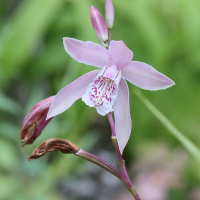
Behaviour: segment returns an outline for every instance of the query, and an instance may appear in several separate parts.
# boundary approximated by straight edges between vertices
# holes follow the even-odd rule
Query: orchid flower
[[[158,90],[165,89],[175,84],[173,81],[153,68],[152,66],[138,61],[132,61],[133,56],[133,52],[127,47],[123,41],[111,41],[110,45],[108,50],[100,45],[89,41],[85,42],[70,38],[63,38],[65,51],[74,59],[80,63],[100,68],[102,70],[94,70],[80,77],[59,91],[55,97],[48,112],[47,119],[55,116],[67,110],[74,102],[80,98],[90,107],[95,107],[98,113],[103,116],[114,110],[116,135],[118,140],[119,147],[121,154],[126,145],[130,136],[132,124],[130,115],[129,98],[129,90],[125,79],[142,89],[149,90]]]

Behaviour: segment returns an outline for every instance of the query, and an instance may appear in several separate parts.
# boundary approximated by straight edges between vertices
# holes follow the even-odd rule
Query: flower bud
[[[49,110],[51,104],[54,98],[54,96],[50,97],[41,101],[34,106],[30,112],[24,119],[22,124],[21,133],[21,142],[23,145],[32,144],[35,140],[41,133],[42,131],[51,120],[53,118],[46,120],[47,114]]]
[[[28,158],[29,160],[36,159],[45,155],[46,153],[56,151],[61,151],[62,153],[69,154],[76,154],[80,149],[77,145],[73,143],[68,140],[62,139],[52,138],[50,139],[49,139],[44,142],[39,146],[34,149],[30,157]]]
[[[107,28],[112,29],[114,21],[114,9],[113,5],[112,0],[106,0],[105,9],[106,22]]]
[[[102,15],[101,14],[94,6],[91,6],[90,12],[91,18],[92,23],[95,31],[102,45],[106,47],[107,46],[108,36],[108,30]]]

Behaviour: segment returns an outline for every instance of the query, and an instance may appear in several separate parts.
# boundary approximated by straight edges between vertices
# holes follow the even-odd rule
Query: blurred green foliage
[[[33,149],[45,140],[52,137],[65,138],[75,143],[85,150],[98,153],[102,148],[113,152],[112,143],[108,141],[110,132],[106,117],[99,116],[94,109],[87,107],[80,99],[66,112],[52,120],[34,144],[21,148],[20,139],[20,128],[24,117],[37,102],[49,96],[54,95],[64,86],[88,71],[95,69],[91,66],[86,66],[75,61],[63,50],[62,37],[72,37],[80,40],[98,42],[90,20],[89,7],[94,4],[103,14],[105,0],[0,0],[0,153],[0,199],[7,200],[36,199],[46,200],[69,199],[60,191],[58,186],[65,180],[70,179],[86,172],[87,168],[84,161],[71,155],[63,155],[59,153],[52,153],[38,160],[28,162],[27,160]],[[200,108],[199,104],[200,94],[200,0],[194,0],[113,0],[115,11],[115,21],[112,36],[114,40],[123,40],[134,53],[134,60],[145,62],[151,65],[172,79],[177,84],[168,90],[154,92],[140,91],[192,141],[200,148]],[[128,165],[135,163],[140,159],[139,155],[150,148],[150,144],[158,144],[163,142],[169,146],[172,156],[177,149],[185,150],[180,142],[174,137],[169,132],[149,111],[134,93],[134,86],[129,83],[131,112],[133,124],[131,137],[124,153]],[[183,187],[186,194],[190,192],[191,188],[196,187],[200,180],[199,164],[193,158],[189,157],[182,172],[183,180]],[[187,196],[181,197],[182,189],[172,192],[170,200],[181,199],[188,199]],[[135,176],[134,172],[131,176]]]

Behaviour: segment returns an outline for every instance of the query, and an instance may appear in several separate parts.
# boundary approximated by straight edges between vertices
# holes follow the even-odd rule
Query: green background
[[[55,94],[63,87],[85,73],[95,69],[94,67],[81,64],[73,60],[63,49],[62,37],[70,37],[85,41],[91,41],[99,43],[92,26],[90,18],[90,6],[95,5],[104,16],[104,0],[0,0],[0,7],[0,164],[0,199],[5,200],[58,200],[67,199],[72,200],[131,199],[130,195],[123,184],[109,173],[105,172],[98,167],[72,155],[65,155],[58,152],[50,153],[39,159],[28,162],[27,158],[29,157],[33,149],[47,139],[54,137],[67,139],[75,143],[81,148],[97,155],[103,158],[117,167],[117,161],[110,137],[110,130],[107,118],[98,115],[95,109],[87,107],[80,99],[65,112],[54,118],[34,143],[21,148],[20,139],[20,130],[23,119],[34,105],[41,100]],[[200,145],[200,13],[200,0],[113,0],[115,11],[115,20],[112,35],[112,40],[123,40],[134,53],[134,60],[147,63],[173,80],[177,84],[169,89],[155,92],[140,90],[180,131],[199,147]],[[132,123],[132,134],[124,152],[124,156],[131,179],[136,186],[143,200],[200,200],[200,165],[188,152],[178,140],[154,116],[142,102],[135,93],[136,86],[129,84]]]

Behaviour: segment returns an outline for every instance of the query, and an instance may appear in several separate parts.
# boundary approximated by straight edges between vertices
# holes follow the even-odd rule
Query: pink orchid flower
[[[80,77],[59,91],[52,103],[48,114],[47,119],[55,116],[65,111],[77,100],[82,97],[82,99],[89,107],[95,107],[98,113],[103,116],[114,110],[116,134],[121,154],[126,145],[130,136],[132,124],[130,115],[129,100],[129,90],[125,79],[142,89],[149,90],[156,90],[165,89],[175,84],[173,81],[153,68],[152,66],[138,61],[132,61],[133,56],[133,52],[127,47],[123,41],[111,41],[110,45],[108,50],[102,46],[89,41],[85,42],[70,38],[65,38],[63,39],[65,50],[72,58],[81,63],[101,68],[101,70],[92,71]]]

